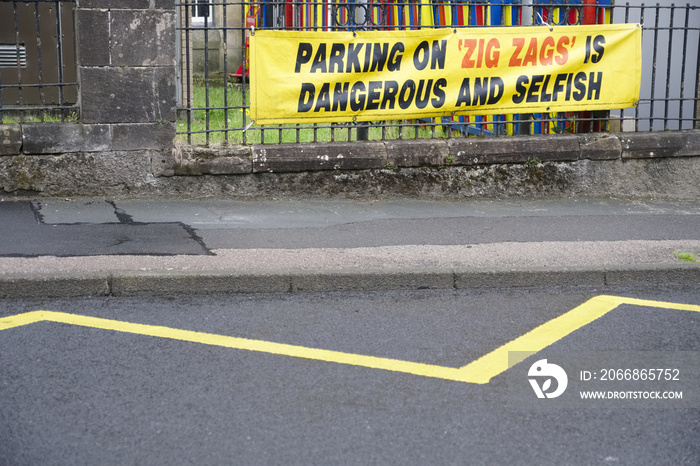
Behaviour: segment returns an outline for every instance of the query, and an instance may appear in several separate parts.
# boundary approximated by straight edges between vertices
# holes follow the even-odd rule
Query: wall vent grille
[[[18,46],[13,44],[11,45],[6,45],[0,44],[0,67],[5,68],[17,68],[18,60],[19,57],[19,66],[24,69],[27,65],[26,58],[26,48],[22,45]]]

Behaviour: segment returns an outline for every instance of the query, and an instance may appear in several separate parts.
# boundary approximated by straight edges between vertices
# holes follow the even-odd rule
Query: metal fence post
[[[356,132],[357,136],[357,140],[361,141],[365,141],[368,140],[369,136],[369,124],[366,122],[358,122],[357,125]]]
[[[696,95],[696,101],[694,119],[695,119],[694,124],[694,129],[700,129],[700,47],[698,47],[698,57],[696,61],[697,67]]]

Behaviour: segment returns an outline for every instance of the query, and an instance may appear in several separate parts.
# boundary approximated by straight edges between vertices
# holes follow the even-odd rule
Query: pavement
[[[61,199],[0,200],[0,298],[27,298],[97,296],[161,296],[223,292],[241,293],[491,288],[557,286],[596,286],[674,284],[700,284],[700,263],[688,259],[700,260],[700,201],[676,200],[583,199],[432,201],[411,199],[393,200],[291,200]]]

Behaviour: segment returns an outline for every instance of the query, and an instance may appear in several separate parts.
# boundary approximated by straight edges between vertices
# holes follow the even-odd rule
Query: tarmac
[[[163,199],[50,199],[0,200],[0,298],[54,298],[108,296],[167,296],[214,293],[269,293],[572,286],[659,285],[700,285],[700,202],[684,200],[582,199],[432,201],[412,199],[378,200],[313,199],[241,201],[217,199],[193,200]]]

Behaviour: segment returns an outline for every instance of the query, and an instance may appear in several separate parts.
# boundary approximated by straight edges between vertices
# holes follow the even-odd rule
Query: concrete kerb
[[[439,289],[449,289],[454,288],[454,271],[448,269],[403,268],[399,269],[373,269],[351,270],[307,270],[291,275],[291,292],[361,291],[404,290]]]
[[[58,273],[36,274],[14,274],[0,275],[0,299],[45,298],[69,298],[110,296],[109,274],[97,274],[91,273]]]
[[[581,286],[601,286],[605,284],[605,270],[585,267],[555,268],[549,267],[543,268],[496,269],[466,269],[455,272],[455,289],[487,288],[509,288],[576,285]]]
[[[570,267],[566,268],[478,269],[370,269],[275,271],[266,270],[241,272],[229,271],[213,271],[198,273],[183,271],[161,271],[98,273],[15,274],[0,276],[0,299],[97,297],[106,296],[135,296],[150,297],[224,293],[250,294],[355,291],[384,291],[395,290],[512,288],[554,286],[676,285],[700,284],[700,265],[680,263],[671,265],[640,265],[606,268]]]
[[[146,296],[193,295],[224,293],[256,294],[261,293],[282,293],[289,292],[291,288],[290,277],[285,273],[265,271],[260,270],[242,273],[227,271],[210,271],[197,273],[185,271],[118,272],[110,276],[111,293],[115,296]]]
[[[635,265],[606,269],[605,276],[605,284],[609,286],[622,285],[653,285],[666,283],[680,285],[700,285],[700,264],[694,263],[681,263],[671,265],[657,266]]]

